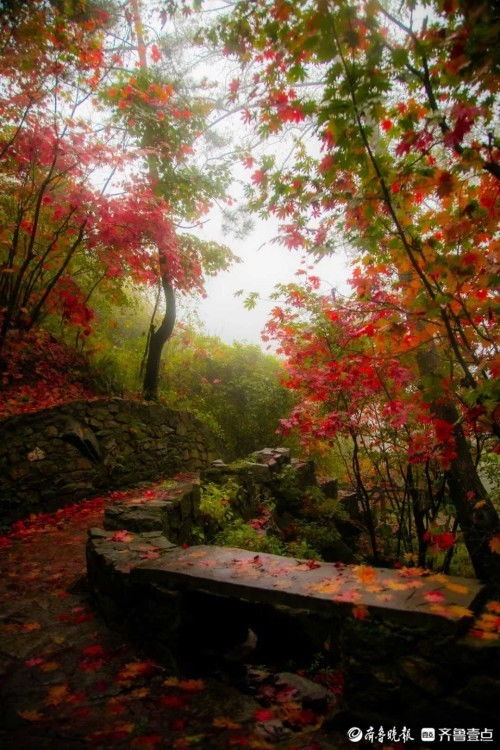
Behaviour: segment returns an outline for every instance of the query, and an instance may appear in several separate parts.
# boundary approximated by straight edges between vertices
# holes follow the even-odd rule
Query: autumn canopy
[[[237,159],[246,168],[244,211],[278,219],[280,244],[302,253],[305,263],[294,284],[280,286],[264,336],[285,362],[284,386],[294,392],[294,409],[280,415],[283,434],[298,435],[305,450],[340,454],[363,507],[373,557],[378,559],[387,501],[399,534],[397,554],[414,552],[422,565],[430,548],[449,549],[461,535],[478,576],[488,578],[498,572],[498,516],[489,493],[497,464],[499,359],[496,337],[498,150],[493,128],[497,23],[492,4],[439,0],[393,4],[376,1],[278,0],[235,1],[215,12],[210,2],[64,2],[38,0],[28,3],[2,2],[0,171],[1,197],[0,342],[6,387],[19,375],[20,349],[36,335],[76,336],[77,348],[91,351],[93,336],[106,328],[110,305],[123,309],[125,295],[135,288],[153,305],[141,366],[145,399],[158,398],[162,350],[174,331],[177,293],[203,293],[203,276],[228,267],[234,256],[225,246],[185,233],[186,222],[196,225],[215,202],[229,202],[231,172]],[[223,93],[214,97],[206,78],[198,85],[177,73],[169,52],[180,42],[170,32],[172,18],[185,27],[183,44],[210,51],[233,75]],[[333,256],[339,247],[350,254],[351,295],[327,292],[313,265],[317,259]],[[244,127],[245,139],[232,145],[212,128],[229,114]],[[373,507],[372,488],[384,489],[384,507]]]

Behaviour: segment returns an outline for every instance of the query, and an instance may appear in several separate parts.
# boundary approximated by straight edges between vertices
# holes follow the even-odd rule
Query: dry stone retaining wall
[[[215,442],[210,430],[189,413],[176,411],[160,405],[114,398],[74,402],[38,412],[16,415],[0,422],[0,516],[7,520],[43,511],[109,490],[133,485],[137,482],[172,476],[179,472],[199,471],[216,457]]]

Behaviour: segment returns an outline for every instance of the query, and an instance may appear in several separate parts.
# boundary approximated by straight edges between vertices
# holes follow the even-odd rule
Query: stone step
[[[161,532],[171,541],[177,543],[182,543],[190,541],[193,527],[200,522],[200,487],[199,478],[194,475],[185,481],[169,481],[164,488],[155,486],[153,497],[146,491],[125,500],[111,504],[106,508],[103,525],[106,530],[126,530],[136,533],[156,531]]]

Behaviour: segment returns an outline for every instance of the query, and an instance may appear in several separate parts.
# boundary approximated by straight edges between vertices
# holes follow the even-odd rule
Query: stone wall
[[[74,402],[38,412],[16,415],[0,422],[0,515],[5,521],[44,511],[112,489],[133,485],[138,482],[172,476],[179,472],[199,471],[216,457],[215,440],[209,429],[190,414],[172,410],[160,405],[114,398]]]

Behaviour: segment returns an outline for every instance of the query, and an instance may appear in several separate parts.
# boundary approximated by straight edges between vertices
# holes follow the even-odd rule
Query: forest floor
[[[210,750],[241,747],[316,750],[350,747],[344,732],[328,730],[328,710],[321,712],[305,707],[291,691],[268,688],[253,695],[242,692],[229,683],[209,677],[180,679],[153,662],[126,641],[123,634],[110,628],[92,608],[86,583],[85,544],[88,527],[101,526],[105,505],[123,492],[107,498],[97,498],[16,524],[10,534],[0,538],[2,561],[0,567],[0,673],[2,696],[0,735],[0,747],[26,750],[127,747],[148,750],[191,747]],[[333,685],[331,697],[334,705],[336,689]]]

